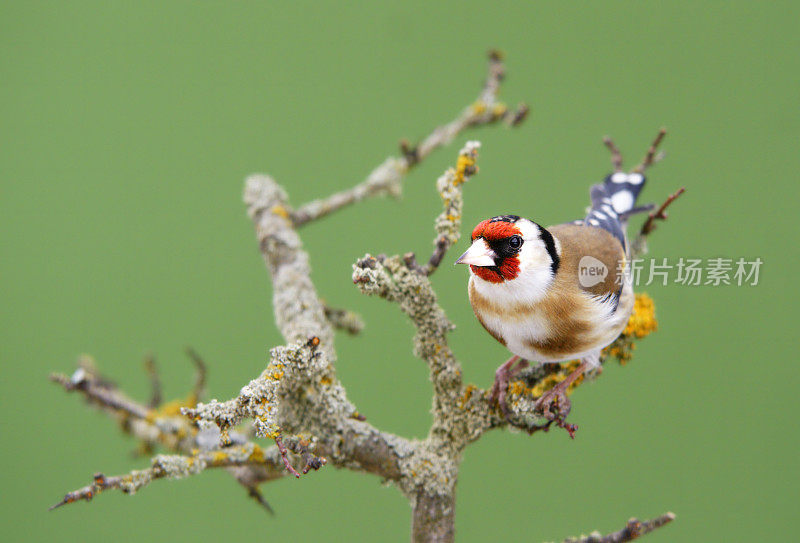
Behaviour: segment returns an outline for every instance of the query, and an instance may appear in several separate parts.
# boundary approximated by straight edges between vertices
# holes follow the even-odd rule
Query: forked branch
[[[154,362],[147,367],[154,390],[149,406],[130,399],[89,367],[82,367],[72,376],[56,375],[51,378],[69,391],[79,392],[93,404],[124,423],[123,429],[151,447],[161,447],[175,454],[156,455],[148,468],[113,477],[97,474],[91,484],[65,495],[54,507],[87,499],[112,488],[131,494],[157,479],[186,477],[213,468],[226,468],[259,504],[272,510],[257,488],[264,482],[321,468],[325,464],[375,475],[396,485],[411,502],[413,541],[452,541],[454,536],[455,490],[463,449],[489,430],[510,424],[530,430],[534,409],[530,400],[557,381],[556,371],[530,370],[516,392],[512,423],[499,413],[484,390],[463,383],[461,366],[446,339],[453,326],[438,303],[429,278],[460,235],[464,184],[476,172],[477,142],[468,142],[459,154],[455,167],[447,170],[436,184],[445,208],[436,220],[433,254],[423,267],[410,254],[359,258],[353,268],[353,281],[362,292],[396,303],[415,325],[414,353],[428,365],[433,389],[433,422],[425,440],[410,440],[375,428],[355,409],[337,375],[334,327],[356,332],[362,324],[352,313],[327,307],[318,295],[311,279],[310,259],[296,230],[301,226],[371,196],[399,193],[404,175],[435,149],[449,142],[465,128],[503,121],[512,126],[524,120],[528,107],[512,111],[496,99],[504,72],[500,53],[491,52],[487,79],[477,100],[452,121],[436,129],[417,145],[401,144],[401,156],[387,159],[356,187],[293,209],[283,188],[268,176],[256,175],[247,178],[244,197],[272,283],[274,318],[286,344],[272,349],[265,369],[231,400],[200,403],[205,383],[205,363],[192,351],[187,352],[199,368],[196,384],[186,400],[162,403]],[[630,522],[624,530],[595,541],[606,542],[627,541],[669,522],[665,517],[644,523]],[[655,142],[640,166],[642,170],[657,160],[656,148],[663,134]],[[252,436],[274,440],[275,445],[266,448],[250,440]],[[616,150],[614,165],[621,168],[621,157]]]

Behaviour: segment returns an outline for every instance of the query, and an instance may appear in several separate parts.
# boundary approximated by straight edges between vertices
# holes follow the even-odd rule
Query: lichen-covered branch
[[[52,506],[50,510],[78,501],[88,501],[101,492],[111,489],[117,489],[127,494],[133,494],[153,481],[159,479],[179,479],[194,475],[211,468],[230,468],[251,465],[257,465],[272,471],[278,471],[284,469],[281,456],[274,447],[266,450],[253,443],[247,443],[243,445],[212,451],[198,451],[190,456],[178,455],[158,455],[153,458],[149,468],[133,471],[128,474],[108,477],[100,473],[95,474],[91,484],[66,494],[62,500]]]
[[[146,366],[154,391],[147,406],[126,396],[85,362],[73,376],[55,375],[51,378],[67,391],[80,393],[90,402],[121,422],[124,430],[142,442],[146,452],[159,447],[173,454],[154,455],[149,468],[114,477],[97,474],[91,484],[67,494],[55,507],[90,498],[110,488],[133,493],[156,479],[175,479],[199,473],[211,468],[225,468],[266,510],[272,510],[258,489],[262,483],[329,465],[372,474],[395,484],[412,504],[412,539],[417,542],[454,540],[455,491],[463,449],[488,430],[509,425],[532,431],[548,427],[538,423],[533,400],[566,376],[570,364],[537,366],[524,371],[510,384],[511,418],[499,413],[486,391],[464,383],[461,366],[446,339],[453,326],[438,302],[429,278],[460,235],[464,184],[476,171],[478,142],[467,142],[454,165],[436,181],[444,206],[435,223],[434,251],[426,264],[418,264],[413,254],[359,258],[353,269],[353,281],[364,294],[375,295],[397,304],[415,326],[413,353],[428,365],[433,388],[432,425],[425,440],[411,440],[377,429],[350,402],[336,372],[335,328],[357,333],[364,325],[354,313],[327,307],[314,288],[308,256],[296,228],[370,196],[399,193],[403,177],[417,163],[465,129],[502,120],[513,126],[525,119],[527,106],[513,112],[496,98],[504,73],[500,53],[490,53],[489,73],[478,99],[451,122],[438,128],[417,145],[401,144],[402,156],[385,160],[360,185],[293,209],[283,188],[267,175],[252,175],[245,181],[244,200],[255,228],[259,246],[271,277],[274,318],[285,344],[270,350],[265,369],[232,399],[199,403],[205,384],[205,364],[194,351],[187,351],[200,370],[194,388],[185,400],[161,403],[161,384],[153,361]],[[606,353],[624,362],[629,359],[634,340],[655,327],[651,306],[638,298],[630,326]],[[648,523],[629,523],[625,532],[631,538],[652,530],[659,520]],[[656,161],[658,138],[641,165],[642,170]],[[621,168],[622,158],[611,141],[615,168]],[[249,438],[274,440],[274,446],[264,447]],[[629,539],[598,539],[611,542]]]
[[[587,536],[583,536],[576,538],[567,538],[563,543],[625,543],[634,540],[663,526],[669,523],[675,519],[675,515],[671,511],[651,520],[645,521],[640,521],[635,518],[630,519],[624,528],[616,532],[603,536],[598,532],[594,532]]]
[[[402,180],[409,170],[436,149],[449,143],[466,128],[491,124],[504,119],[510,126],[516,126],[524,120],[529,110],[523,103],[514,112],[497,99],[501,82],[504,76],[504,70],[501,53],[492,50],[489,54],[489,70],[483,89],[475,102],[463,110],[459,116],[452,121],[437,128],[417,145],[413,147],[405,141],[401,142],[401,156],[388,158],[371,172],[365,181],[351,188],[334,194],[328,197],[309,202],[292,211],[287,209],[286,213],[296,227],[300,226],[369,197],[387,195],[396,197],[400,195],[402,188]]]
[[[469,141],[459,154],[455,168],[449,168],[437,181],[436,186],[445,206],[442,212],[437,218],[435,224],[437,236],[434,242],[435,249],[427,265],[423,270],[426,275],[431,275],[439,266],[448,249],[459,240],[461,231],[461,222],[463,210],[463,186],[477,171],[476,161],[479,142]]]
[[[220,432],[216,427],[200,430],[188,419],[180,414],[180,409],[194,404],[201,393],[205,377],[205,370],[194,353],[199,370],[194,388],[186,400],[177,400],[150,407],[129,398],[107,379],[98,374],[92,362],[86,358],[80,359],[79,367],[72,375],[54,374],[50,379],[69,392],[81,394],[88,402],[117,420],[122,429],[140,442],[140,451],[150,453],[156,446],[182,455],[159,455],[149,469],[136,471],[124,476],[112,477],[96,475],[93,483],[68,494],[53,508],[80,500],[87,500],[108,488],[118,488],[129,494],[154,479],[176,475],[178,471],[160,469],[166,466],[180,466],[180,458],[189,459],[199,457],[196,466],[228,468],[238,482],[248,489],[248,493],[269,510],[268,505],[255,488],[260,483],[282,477],[287,474],[278,447],[263,448],[248,441],[242,433],[231,432],[227,440],[231,447],[220,448]],[[252,456],[248,462],[241,462],[241,451],[250,451]],[[200,472],[196,470],[182,470],[183,476]],[[304,457],[296,457],[295,462],[307,462]]]
[[[414,341],[414,354],[425,361],[429,366],[434,390],[433,409],[433,423],[429,436],[430,445],[438,452],[457,455],[470,442],[478,438],[491,424],[489,403],[464,400],[471,395],[463,384],[461,367],[447,343],[446,335],[453,327],[436,300],[436,296],[427,276],[436,269],[446,249],[459,239],[463,201],[461,191],[464,182],[477,171],[475,162],[479,143],[470,141],[459,153],[456,167],[448,169],[437,181],[437,187],[444,201],[444,210],[436,220],[436,250],[428,265],[420,269],[412,255],[375,258],[369,254],[354,265],[353,281],[363,293],[378,296],[398,304],[400,308],[412,321],[417,331]]]

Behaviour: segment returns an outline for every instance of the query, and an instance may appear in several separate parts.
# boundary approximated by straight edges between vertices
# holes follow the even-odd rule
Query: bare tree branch
[[[640,164],[633,169],[634,172],[642,173],[649,167],[662,159],[664,155],[657,155],[656,152],[660,144],[663,140],[667,132],[665,128],[661,128],[648,150],[644,158]]]
[[[609,150],[611,154],[611,158],[612,166],[615,172],[619,172],[622,171],[623,164],[623,160],[619,149],[616,145],[613,140],[610,136],[606,136],[602,139],[604,143]]]
[[[656,211],[650,213],[647,220],[643,225],[640,231],[640,236],[647,236],[655,229],[657,220],[663,221],[667,219],[666,209],[679,197],[685,192],[685,187],[682,187],[668,197]]]
[[[624,543],[634,540],[663,526],[671,522],[676,518],[673,513],[669,512],[651,520],[642,522],[634,518],[630,519],[624,528],[616,532],[603,536],[598,532],[594,532],[590,535],[577,538],[567,538],[563,543]]]
[[[504,70],[501,53],[492,50],[489,54],[489,70],[483,89],[475,102],[463,110],[456,119],[436,129],[416,146],[412,146],[405,140],[400,142],[401,157],[389,157],[369,174],[366,180],[352,188],[327,197],[309,202],[292,211],[284,207],[283,211],[290,217],[295,227],[299,227],[313,220],[320,218],[349,205],[369,197],[388,195],[396,197],[401,193],[403,178],[411,168],[427,157],[434,150],[451,142],[460,132],[469,127],[475,127],[494,123],[500,120],[506,120],[510,126],[518,126],[528,114],[528,107],[521,103],[515,111],[510,111],[508,107],[497,100],[500,84],[504,76]]]
[[[185,352],[192,361],[196,368],[195,381],[188,403],[193,405],[202,399],[205,393],[207,366],[205,362],[199,354],[191,347],[186,347]]]

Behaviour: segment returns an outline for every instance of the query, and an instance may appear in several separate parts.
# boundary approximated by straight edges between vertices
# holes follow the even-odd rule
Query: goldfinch
[[[545,228],[534,222],[516,215],[500,215],[480,222],[472,232],[471,245],[455,263],[469,265],[470,275],[468,286],[469,299],[479,323],[514,355],[497,369],[491,395],[507,416],[506,393],[509,379],[529,362],[552,363],[580,359],[580,366],[564,380],[537,401],[536,408],[549,420],[568,430],[572,437],[576,426],[564,422],[570,406],[565,391],[585,371],[599,367],[601,350],[614,341],[625,328],[634,306],[633,287],[627,265],[629,245],[626,235],[627,218],[635,212],[650,210],[652,206],[636,208],[636,200],[646,181],[643,171],[658,159],[654,152],[664,135],[662,129],[642,163],[629,173],[621,171],[621,158],[609,139],[606,143],[612,151],[615,171],[590,189],[591,205],[584,219]]]

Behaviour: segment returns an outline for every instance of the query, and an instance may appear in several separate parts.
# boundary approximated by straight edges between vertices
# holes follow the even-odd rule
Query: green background
[[[267,517],[223,471],[152,485],[133,497],[113,492],[48,514],[46,508],[99,471],[112,475],[148,465],[111,421],[46,381],[49,371],[72,371],[77,354],[87,352],[134,397],[147,398],[149,388],[140,364],[146,351],[157,353],[168,398],[184,395],[193,377],[182,347],[192,344],[210,363],[209,396],[227,400],[264,367],[267,348],[282,342],[272,323],[269,280],[241,201],[243,178],[251,172],[269,172],[288,189],[294,205],[355,184],[396,148],[399,138],[419,139],[474,99],[485,74],[484,51],[497,46],[508,54],[503,99],[531,104],[531,116],[518,131],[494,127],[464,134],[409,175],[402,201],[372,200],[303,229],[318,290],[332,304],[357,310],[368,324],[361,337],[338,336],[339,372],[353,402],[378,427],[409,436],[424,436],[429,423],[430,387],[425,366],[411,355],[411,326],[394,306],[360,295],[350,282],[351,264],[364,253],[428,252],[440,203],[433,184],[466,139],[481,139],[480,173],[466,188],[465,228],[490,215],[513,212],[549,224],[579,217],[588,201],[588,186],[610,170],[601,135],[612,133],[630,162],[640,158],[659,126],[668,126],[667,159],[652,170],[643,200],[656,201],[683,184],[688,190],[651,241],[651,257],[762,257],[760,284],[755,287],[647,286],[656,301],[661,330],[640,343],[631,365],[609,367],[600,380],[575,393],[572,420],[581,426],[574,442],[561,431],[533,436],[494,431],[467,450],[458,489],[457,529],[460,541],[539,541],[621,527],[629,516],[648,518],[672,509],[679,519],[648,541],[743,541],[780,539],[795,531],[798,500],[797,347],[790,309],[797,304],[798,106],[798,3],[640,2],[534,4],[464,1],[433,3],[94,2],[2,2],[0,16],[0,219],[2,314],[0,318],[3,540],[114,541],[223,539],[294,540],[406,540],[410,509],[400,493],[369,476],[327,468],[299,480],[282,480],[263,487],[278,516]],[[486,387],[506,353],[474,320],[466,296],[466,270],[454,267],[451,253],[433,280],[444,308],[458,327],[451,338],[468,380]]]

